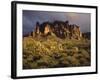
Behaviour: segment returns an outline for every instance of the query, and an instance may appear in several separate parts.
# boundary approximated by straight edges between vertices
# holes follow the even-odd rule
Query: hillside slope
[[[43,38],[44,37],[35,37],[37,38],[29,37],[24,37],[23,40],[23,69],[31,69],[46,68],[50,68],[67,67],[71,67],[86,66],[90,66],[91,62],[91,60],[90,55],[91,57],[90,50],[90,40],[83,39],[79,40],[71,39],[61,39],[57,37],[53,34],[48,36]]]

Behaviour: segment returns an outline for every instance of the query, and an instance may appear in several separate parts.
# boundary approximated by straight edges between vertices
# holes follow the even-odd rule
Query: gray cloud
[[[91,27],[90,22],[91,18],[90,20],[90,14],[88,13],[78,13],[64,12],[49,12],[45,11],[47,12],[43,11],[35,11],[23,10],[23,33],[26,34],[34,30],[35,25],[37,21],[40,23],[42,23],[46,21],[52,22],[56,20],[59,20],[64,21],[68,20],[70,24],[74,24],[79,25],[82,32],[90,32],[90,25]]]

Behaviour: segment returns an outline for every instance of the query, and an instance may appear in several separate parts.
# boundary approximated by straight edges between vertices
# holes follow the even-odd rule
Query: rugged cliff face
[[[70,25],[68,21],[65,22],[61,21],[54,21],[53,23],[47,22],[45,22],[41,24],[40,25],[38,21],[36,24],[35,31],[32,32],[35,33],[35,36],[47,36],[52,34],[53,32],[57,37],[62,38],[75,39],[80,40],[80,39],[82,36],[82,34],[80,30],[80,27],[75,24],[71,25],[71,23]],[[34,36],[33,34],[32,36]]]

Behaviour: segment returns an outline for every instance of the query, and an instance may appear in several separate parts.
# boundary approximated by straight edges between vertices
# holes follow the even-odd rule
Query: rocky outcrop
[[[33,30],[33,34],[35,31],[35,36],[46,36],[52,34],[50,33],[54,33],[57,37],[62,38],[75,39],[80,40],[80,39],[82,36],[82,34],[80,30],[80,27],[75,24],[71,25],[71,23],[70,25],[68,21],[65,22],[61,21],[54,21],[53,23],[47,22],[45,22],[41,24],[40,25],[38,21],[36,24],[36,26],[34,32]]]
[[[91,38],[91,33],[89,32],[84,32],[86,33],[82,33],[83,38],[90,40]]]

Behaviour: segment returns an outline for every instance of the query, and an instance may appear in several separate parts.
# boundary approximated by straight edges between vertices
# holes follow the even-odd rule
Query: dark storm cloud
[[[47,12],[43,11],[34,11],[24,10],[23,13],[23,33],[26,34],[32,31],[33,31],[37,21],[40,23],[42,23],[46,21],[52,22],[56,20],[67,21],[68,20],[70,24],[74,24],[79,25],[82,32],[90,32],[90,14],[88,13],[77,13],[63,12],[49,12],[45,11]]]

